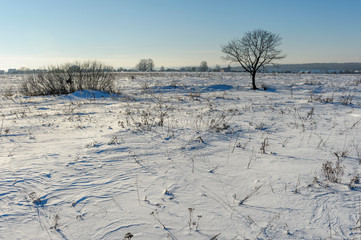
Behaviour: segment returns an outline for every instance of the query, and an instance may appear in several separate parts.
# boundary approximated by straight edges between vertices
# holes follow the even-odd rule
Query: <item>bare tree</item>
[[[208,68],[207,61],[202,61],[200,64],[199,71],[204,72],[208,71]]]
[[[154,64],[153,60],[151,59],[141,59],[139,63],[136,65],[136,69],[139,71],[153,71],[155,65]]]
[[[281,50],[278,48],[281,44],[281,37],[277,34],[272,33],[268,31],[259,29],[252,31],[246,32],[242,38],[233,40],[226,44],[222,46],[222,52],[226,54],[223,58],[224,59],[231,62],[238,62],[242,67],[246,71],[251,74],[252,78],[252,83],[253,91],[257,89],[255,82],[256,74],[260,68],[268,64],[274,64],[273,61],[285,58],[285,55],[283,55]]]
[[[147,69],[147,60],[145,59],[141,59],[137,65],[136,64],[136,69],[139,71],[146,71]]]
[[[155,65],[152,59],[148,59],[147,62],[147,71],[153,71],[155,66]]]

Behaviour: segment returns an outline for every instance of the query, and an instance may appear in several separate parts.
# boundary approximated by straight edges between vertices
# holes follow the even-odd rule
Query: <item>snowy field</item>
[[[0,75],[0,239],[130,239],[134,240],[185,239],[361,239],[361,185],[359,181],[361,154],[361,75],[258,74],[258,85],[265,84],[268,90],[250,91],[250,77],[245,73],[166,73],[136,74],[133,80],[129,73],[117,75],[118,95],[89,91],[77,92],[70,95],[38,97],[23,97],[15,92],[24,77]]]

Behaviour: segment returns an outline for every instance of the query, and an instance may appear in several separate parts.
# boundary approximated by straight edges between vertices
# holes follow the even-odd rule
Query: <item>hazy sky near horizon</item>
[[[209,66],[229,64],[222,60],[221,45],[241,36],[248,31],[261,28],[279,34],[282,38],[282,48],[287,57],[281,63],[342,62],[361,62],[361,0],[304,0],[300,1],[290,0],[130,0],[0,0],[0,30],[0,69],[27,67],[36,68],[78,60],[98,60],[115,67],[133,67],[143,58],[153,58],[156,67],[185,66],[199,65],[202,60],[207,61]]]

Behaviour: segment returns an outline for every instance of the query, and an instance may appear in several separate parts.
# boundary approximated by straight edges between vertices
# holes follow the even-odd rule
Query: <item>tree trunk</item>
[[[256,73],[253,73],[251,74],[252,78],[252,86],[253,90],[257,90],[258,88],[256,86],[255,81]]]

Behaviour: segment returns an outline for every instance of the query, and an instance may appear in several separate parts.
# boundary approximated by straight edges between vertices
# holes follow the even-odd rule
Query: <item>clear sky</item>
[[[156,0],[0,0],[0,69],[27,67],[36,68],[78,60],[98,60],[115,67],[133,67],[143,58],[152,58],[156,66],[198,66],[203,59],[210,66],[228,64],[222,60],[221,45],[235,38],[242,36],[244,32],[260,28],[279,34],[283,38],[281,47],[287,56],[281,63],[342,62],[361,62],[361,0]]]

